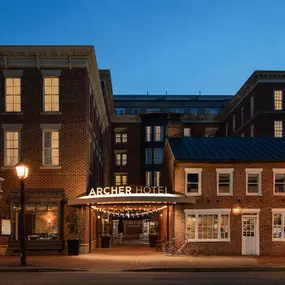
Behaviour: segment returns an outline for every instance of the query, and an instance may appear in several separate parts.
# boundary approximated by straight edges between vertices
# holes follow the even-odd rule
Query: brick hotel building
[[[124,219],[124,238],[147,241],[148,237],[155,236],[161,240],[169,240],[174,237],[196,243],[203,254],[285,254],[284,232],[285,164],[283,133],[285,71],[255,71],[235,96],[191,95],[187,96],[151,95],[113,95],[110,70],[98,70],[93,46],[0,46],[0,106],[1,110],[0,151],[1,170],[0,181],[4,195],[0,203],[1,221],[0,250],[1,254],[12,254],[19,251],[19,181],[14,172],[14,165],[21,159],[29,166],[30,173],[26,181],[26,196],[25,221],[27,248],[30,253],[52,251],[64,253],[66,240],[72,237],[68,229],[67,217],[74,212],[80,217],[80,251],[85,254],[104,244],[103,239],[108,236],[114,246],[118,233],[118,221]],[[145,189],[143,194],[136,189]]]

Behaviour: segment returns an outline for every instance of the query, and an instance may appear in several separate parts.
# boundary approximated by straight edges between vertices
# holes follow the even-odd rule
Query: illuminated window
[[[201,181],[202,169],[200,168],[186,168],[185,171],[185,194],[188,195],[193,196],[197,196],[201,195],[202,189],[201,185]]]
[[[127,182],[128,178],[127,174],[115,174],[115,182],[116,186],[127,185]]]
[[[44,111],[59,111],[59,78],[57,77],[44,77]]]
[[[21,79],[19,78],[5,78],[5,96],[5,111],[8,112],[20,112],[21,110]]]
[[[118,143],[127,143],[128,139],[128,135],[125,133],[116,133],[115,136],[115,142]]]
[[[164,149],[162,148],[154,148],[154,164],[163,164]]]
[[[252,117],[254,114],[254,98],[252,95],[250,98],[250,116]]]
[[[43,165],[53,166],[54,165],[59,165],[59,132],[57,131],[44,131],[43,134]]]
[[[154,185],[152,186],[160,186],[161,172],[162,171],[155,171],[153,172],[154,176]]]
[[[146,138],[145,136],[146,142],[151,142],[152,140],[152,127],[150,126],[146,126],[145,131]]]
[[[241,126],[243,126],[244,120],[244,108],[242,105],[241,110]]]
[[[251,137],[254,137],[254,125],[255,124],[251,125],[250,130]]]
[[[282,110],[283,108],[283,97],[282,90],[275,90],[274,93],[274,106],[275,110]]]
[[[148,186],[152,186],[152,172],[150,171],[146,171],[145,174],[145,185]]]
[[[285,193],[285,169],[273,169],[274,175],[274,194],[279,195],[284,195]]]
[[[190,241],[198,240],[201,241],[209,241],[207,242],[214,241],[225,240],[229,241],[230,237],[230,209],[216,210],[211,209],[209,210],[202,210],[185,210],[186,216],[186,228],[187,240]]]
[[[146,164],[151,164],[153,163],[152,158],[152,150],[153,149],[149,148],[145,150],[145,156]]]
[[[274,121],[274,137],[283,137],[283,121]]]
[[[5,157],[4,162],[5,166],[13,166],[19,162],[19,157],[20,137],[20,133],[16,131],[5,131],[5,135],[4,150]]]
[[[250,195],[252,196],[257,195],[261,195],[262,193],[262,169],[252,169],[248,168],[247,170],[246,168],[246,182],[247,180],[246,187],[246,195]]]
[[[219,112],[219,110],[215,108],[211,108],[213,109],[205,109],[205,114],[214,115],[218,114]]]
[[[120,166],[121,165],[127,165],[127,154],[125,153],[117,153],[116,156],[116,165]]]
[[[164,141],[164,127],[162,126],[156,126],[154,127],[155,133],[154,141]]]
[[[147,109],[147,113],[159,113],[160,111],[160,109]]]
[[[233,173],[234,169],[216,169],[217,175],[217,195],[219,196],[228,195],[232,195],[233,193]]]
[[[234,114],[233,116],[233,132],[235,132],[235,118],[236,118]]]
[[[191,137],[191,128],[184,128],[184,137]]]

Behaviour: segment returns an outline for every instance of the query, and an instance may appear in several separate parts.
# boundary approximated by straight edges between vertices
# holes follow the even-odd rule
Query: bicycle
[[[170,254],[173,256],[183,255],[188,256],[194,256],[198,255],[198,246],[194,243],[189,242],[186,240],[182,243],[179,244],[175,238],[174,237],[172,242],[165,242],[162,248],[164,253]]]

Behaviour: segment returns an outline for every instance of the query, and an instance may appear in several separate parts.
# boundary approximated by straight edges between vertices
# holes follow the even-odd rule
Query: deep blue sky
[[[0,35],[0,44],[46,44],[95,45],[99,68],[111,68],[114,94],[147,94],[164,94],[166,90],[171,94],[196,94],[200,91],[204,94],[235,94],[255,69],[285,69],[285,0],[124,0],[5,0],[1,0]]]

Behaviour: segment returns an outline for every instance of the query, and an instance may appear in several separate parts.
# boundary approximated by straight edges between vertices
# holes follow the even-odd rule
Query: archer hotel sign
[[[113,186],[109,187],[102,187],[92,188],[87,196],[113,195],[117,195],[140,194],[167,194],[167,187],[159,186],[135,186],[137,187],[131,186]]]

